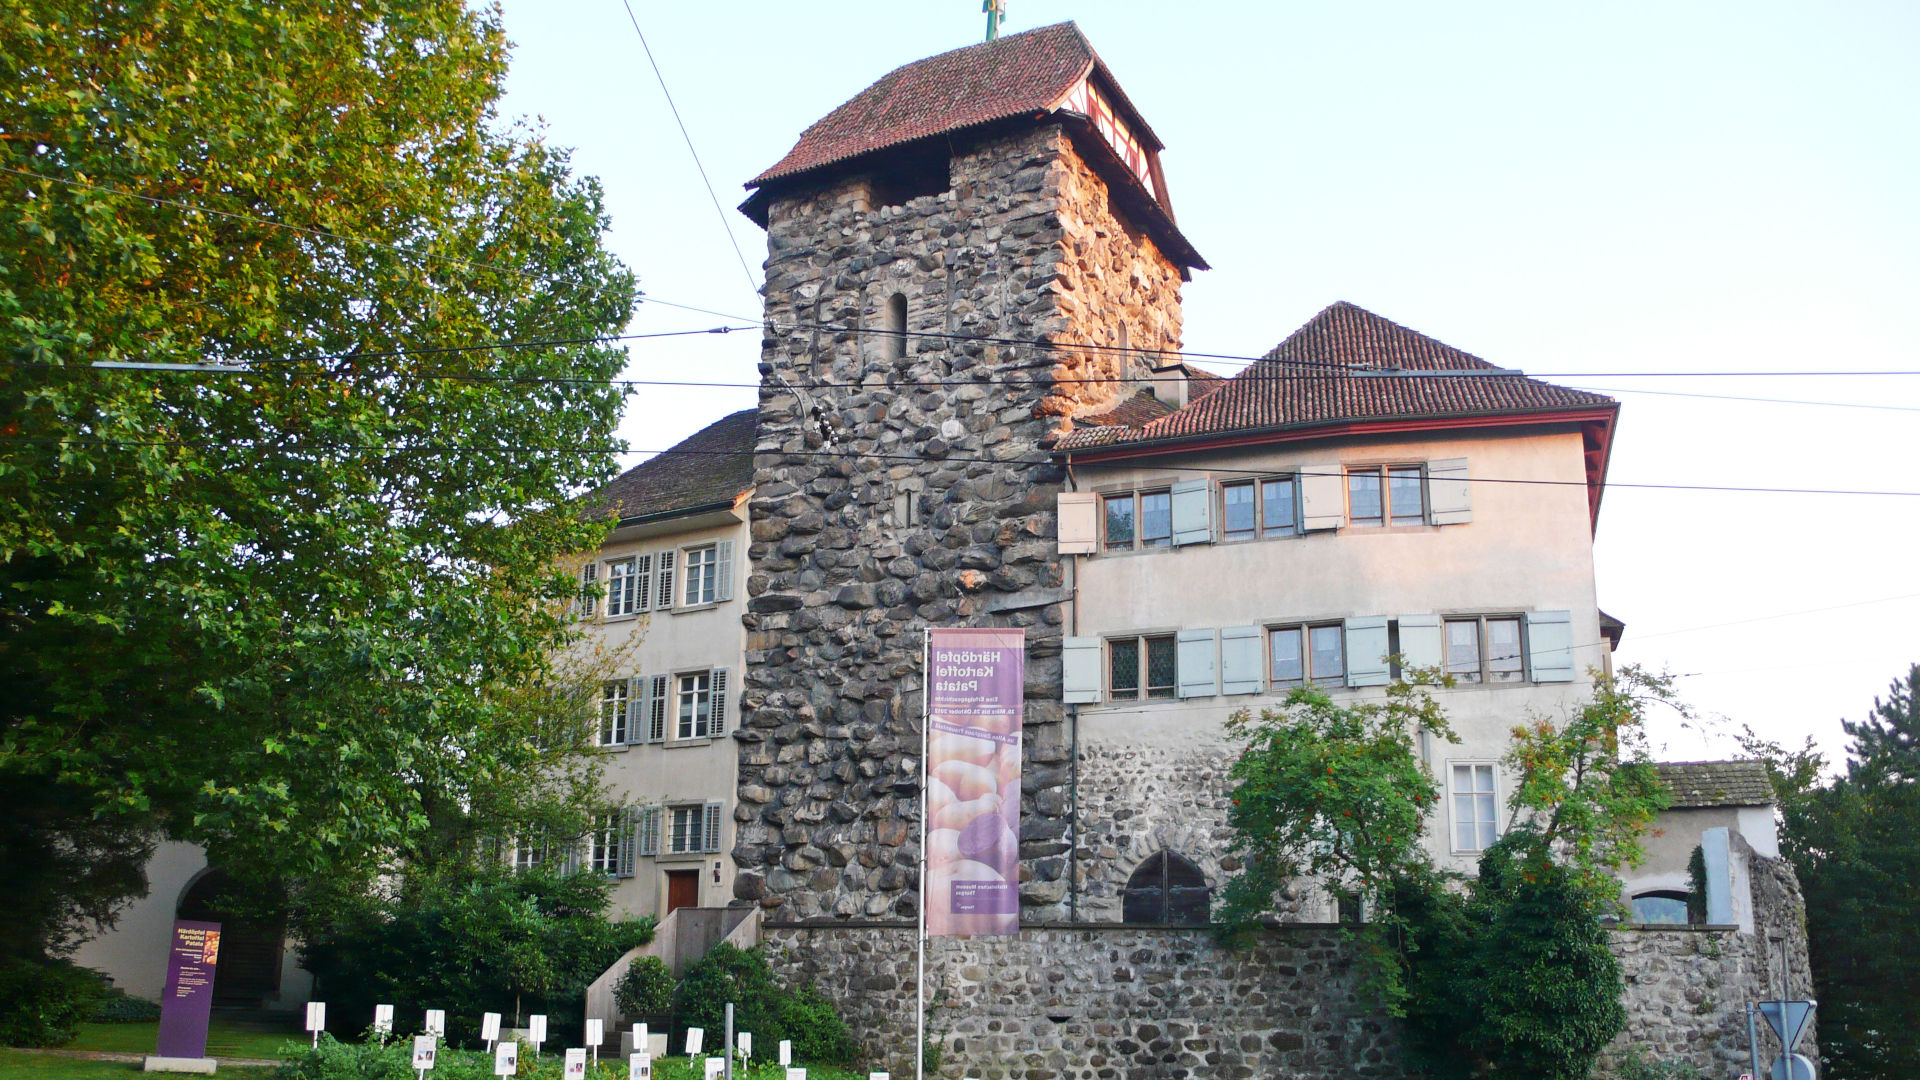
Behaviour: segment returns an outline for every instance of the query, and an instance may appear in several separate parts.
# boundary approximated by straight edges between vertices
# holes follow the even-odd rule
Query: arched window
[[[1681,891],[1653,891],[1636,895],[1632,901],[1632,922],[1643,924],[1669,924],[1684,925],[1690,923],[1689,894]]]
[[[886,358],[890,361],[897,361],[903,359],[907,353],[906,323],[907,319],[907,299],[903,293],[895,293],[888,299],[885,316],[885,326]]]
[[[1180,855],[1164,850],[1146,859],[1129,878],[1124,897],[1123,918],[1124,922],[1187,926],[1203,926],[1209,923],[1210,891],[1199,868]]]

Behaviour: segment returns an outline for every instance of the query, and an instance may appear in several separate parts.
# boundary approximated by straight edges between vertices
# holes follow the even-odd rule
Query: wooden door
[[[682,907],[697,907],[699,891],[699,870],[676,870],[667,872],[668,885],[667,896],[667,913],[671,914],[676,909]]]

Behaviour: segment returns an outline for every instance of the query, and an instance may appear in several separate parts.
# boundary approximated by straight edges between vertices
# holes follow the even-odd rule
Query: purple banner
[[[205,1058],[209,1018],[220,939],[220,923],[176,921],[170,946],[159,1026],[157,1052],[160,1057]]]
[[[1013,934],[1018,932],[1018,835],[1020,810],[1025,630],[930,629],[928,644],[928,743],[926,793],[926,932],[932,936]]]

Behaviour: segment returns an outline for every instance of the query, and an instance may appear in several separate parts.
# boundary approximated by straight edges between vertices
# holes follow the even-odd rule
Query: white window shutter
[[[1057,521],[1058,549],[1060,554],[1094,554],[1097,547],[1097,496],[1090,492],[1061,492],[1057,500]]]
[[[1181,698],[1212,696],[1219,694],[1214,631],[1210,629],[1180,631],[1177,636],[1176,654],[1178,693]]]
[[[644,676],[635,676],[629,679],[628,686],[626,732],[626,742],[630,744],[646,742],[645,726],[648,715],[646,704],[646,692],[650,681]]]
[[[659,610],[667,610],[673,607],[674,579],[676,551],[669,550],[658,553],[656,574],[657,580],[656,597],[654,607]]]
[[[661,806],[650,806],[640,809],[639,843],[639,854],[645,856],[657,856],[660,852]]]
[[[717,602],[725,602],[732,599],[734,569],[733,564],[735,543],[731,540],[722,540],[715,545],[716,573],[716,585],[715,598]]]
[[[1102,690],[1102,643],[1100,638],[1079,637],[1063,639],[1062,651],[1063,702],[1070,704],[1100,702]]]
[[[706,803],[704,817],[704,842],[703,851],[711,853],[721,852],[722,813],[724,804],[716,801]]]
[[[1449,525],[1466,523],[1472,520],[1468,458],[1453,458],[1428,462],[1428,484],[1431,520],[1434,525]]]
[[[1211,542],[1213,538],[1211,509],[1213,504],[1211,481],[1205,479],[1177,482],[1171,489],[1172,541],[1177,546]]]
[[[652,609],[651,589],[653,558],[652,554],[643,554],[635,557],[633,570],[634,576],[632,584],[635,589],[635,602],[630,610],[644,612]]]
[[[1419,668],[1442,668],[1444,663],[1443,634],[1440,616],[1429,614],[1403,615],[1398,617],[1400,653],[1403,659],[1403,671]]]
[[[1320,531],[1336,529],[1344,522],[1345,512],[1344,473],[1337,463],[1302,466],[1298,478],[1301,503],[1301,527],[1303,531]]]
[[[648,677],[648,689],[646,699],[646,707],[648,720],[645,737],[648,742],[660,742],[665,740],[666,734],[665,726],[667,706],[666,700],[668,677],[663,675]]]
[[[1349,687],[1379,686],[1386,685],[1389,680],[1389,669],[1386,657],[1389,651],[1388,620],[1385,616],[1349,617],[1344,622],[1348,683]]]
[[[638,823],[638,808],[628,807],[621,813],[618,847],[616,876],[630,878],[635,876],[635,869]]]
[[[710,733],[712,737],[719,737],[725,734],[728,709],[729,675],[727,668],[716,668],[711,672],[710,725]]]
[[[1222,694],[1227,695],[1258,694],[1265,689],[1261,649],[1261,628],[1257,626],[1224,628],[1220,630],[1220,657],[1222,677]]]
[[[577,616],[583,619],[590,619],[596,614],[598,599],[593,593],[597,580],[598,563],[589,562],[581,567],[580,575],[581,591],[577,607]]]
[[[1571,613],[1567,611],[1538,611],[1526,613],[1531,678],[1537,682],[1573,682],[1575,672],[1572,648]]]

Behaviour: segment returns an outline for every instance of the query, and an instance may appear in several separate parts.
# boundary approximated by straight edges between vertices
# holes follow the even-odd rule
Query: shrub
[[[90,1016],[97,1001],[105,994],[105,985],[99,974],[65,960],[39,961],[0,960],[0,1013],[0,1045],[40,1047],[61,1045],[73,1039],[81,1022]]]
[[[702,1027],[711,1034],[723,1030],[725,1005],[730,1002],[735,1006],[735,1030],[753,1032],[757,1046],[772,1046],[783,1040],[791,1040],[795,1060],[828,1063],[849,1061],[857,1048],[850,1033],[822,992],[810,985],[791,991],[779,988],[760,949],[743,950],[723,942],[685,970],[674,995],[675,1046],[683,1045],[680,1040],[687,1027]]]
[[[1637,1046],[1626,1051],[1612,1073],[1614,1080],[1706,1080],[1705,1074],[1689,1063],[1672,1060],[1649,1060]]]
[[[622,1014],[628,1017],[656,1016],[668,1013],[672,1009],[675,981],[665,962],[656,956],[637,957],[614,987],[615,1001]]]
[[[125,991],[116,987],[107,987],[93,1008],[90,1018],[93,1022],[116,1023],[139,1023],[156,1021],[160,1014],[160,1006],[156,1003],[128,995]]]

